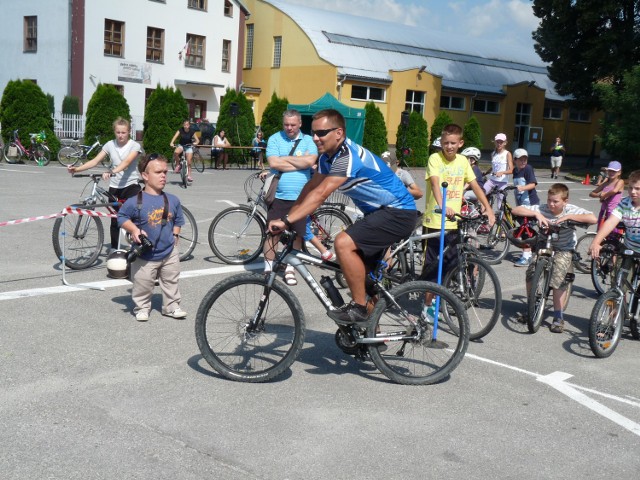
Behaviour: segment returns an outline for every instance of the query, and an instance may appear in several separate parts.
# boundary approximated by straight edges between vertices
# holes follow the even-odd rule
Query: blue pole
[[[442,182],[442,196],[441,219],[441,226],[439,250],[438,265],[438,270],[437,281],[438,285],[442,285],[443,255],[446,230],[445,231],[446,215],[446,203],[448,182]],[[440,306],[440,296],[436,296],[435,303],[435,308],[433,336],[434,341],[436,339]]]

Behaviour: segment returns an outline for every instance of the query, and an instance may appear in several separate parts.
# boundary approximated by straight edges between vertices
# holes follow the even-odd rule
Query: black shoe
[[[363,325],[368,322],[368,313],[366,307],[352,302],[344,305],[337,310],[328,312],[328,316],[340,325],[347,325],[354,324]]]

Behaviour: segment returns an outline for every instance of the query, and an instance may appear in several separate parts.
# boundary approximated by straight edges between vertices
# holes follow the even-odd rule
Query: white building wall
[[[203,100],[207,102],[207,117],[213,121],[217,120],[220,99],[227,87],[236,88],[238,35],[242,12],[234,2],[233,18],[224,16],[224,0],[209,0],[207,12],[187,8],[187,0],[168,0],[164,3],[147,0],[113,0],[107,1],[87,0],[86,7],[84,98],[84,111],[98,83],[122,85],[133,117],[142,120],[144,114],[145,90],[159,85],[179,88],[186,99]],[[105,18],[125,22],[124,58],[104,56],[104,26]],[[180,61],[179,54],[185,45],[187,33],[206,36],[205,69],[186,67],[184,63],[185,54]],[[164,60],[163,64],[146,62],[146,39],[148,26],[165,29]],[[123,61],[149,66],[150,78],[148,84],[125,81],[118,78],[119,65]],[[222,39],[231,40],[230,73],[221,72]],[[222,85],[217,87],[194,85],[176,85],[176,80]]]
[[[69,85],[69,33],[70,29],[69,0],[38,0],[18,1],[0,0],[0,6],[2,13],[2,27],[0,31],[0,91],[3,91],[9,80],[26,79],[35,79],[43,91],[54,96],[56,110],[60,110]],[[38,42],[37,53],[24,53],[24,16],[38,16]]]

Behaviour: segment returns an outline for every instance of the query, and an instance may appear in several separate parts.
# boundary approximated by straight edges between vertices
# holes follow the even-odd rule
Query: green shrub
[[[430,151],[432,154],[436,150],[431,146],[436,139],[441,136],[442,131],[446,125],[453,123],[452,119],[447,112],[442,111],[438,115],[435,120],[431,128],[431,135],[429,143]]]
[[[475,147],[481,150],[482,148],[481,134],[481,130],[479,122],[475,116],[471,116],[464,126],[464,132],[463,136],[464,144],[464,148],[469,147]]]
[[[368,102],[365,106],[365,121],[363,139],[363,146],[375,154],[379,156],[388,149],[387,132],[384,118],[380,110],[374,102]]]
[[[29,134],[44,131],[47,138],[47,144],[51,150],[52,156],[56,155],[60,147],[60,143],[54,133],[54,124],[49,108],[49,102],[47,96],[38,85],[29,80],[17,80],[8,82],[4,90],[0,106],[0,119],[5,142],[12,140],[12,131],[19,129],[20,140],[26,147],[30,141]]]
[[[263,137],[266,141],[272,135],[282,130],[283,120],[283,114],[287,109],[289,103],[287,98],[278,98],[275,92],[274,92],[269,103],[266,106],[263,112],[260,124],[263,133]]]
[[[188,119],[189,110],[186,102],[180,90],[169,87],[164,88],[158,85],[156,89],[152,92],[147,101],[143,124],[143,139],[145,152],[150,153],[160,153],[169,158],[173,155],[173,151],[170,146],[170,142],[177,130],[181,127],[184,120]]]
[[[63,100],[62,107],[62,114],[80,115],[80,111],[79,98],[74,96],[65,96]]]
[[[409,119],[409,125],[405,128],[400,122],[396,136],[396,157],[401,160],[402,156],[401,149],[405,147],[411,150],[410,154],[404,158],[408,165],[421,167],[426,166],[429,154],[428,129],[427,123],[420,112],[411,111]]]
[[[46,94],[47,101],[50,114],[53,115],[55,114],[55,101],[54,96],[50,94]]]
[[[250,146],[255,134],[255,119],[252,108],[244,93],[228,88],[225,93],[223,100],[220,106],[220,111],[216,127],[217,132],[225,130],[227,138],[232,145],[239,146]],[[232,102],[238,104],[238,115],[235,117],[231,116],[230,111]]]
[[[126,99],[111,85],[99,84],[97,87],[88,104],[86,114],[86,123],[84,141],[89,144],[93,143],[97,135],[103,143],[114,138],[113,129],[113,122],[119,117],[129,120],[131,119],[130,110]]]

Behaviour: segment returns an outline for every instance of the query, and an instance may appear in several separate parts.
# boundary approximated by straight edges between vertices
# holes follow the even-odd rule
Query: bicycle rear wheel
[[[243,273],[225,279],[212,288],[204,297],[197,312],[195,324],[195,333],[198,346],[203,357],[212,368],[225,377],[235,381],[250,382],[264,382],[277,377],[290,367],[298,355],[304,343],[305,325],[302,307],[291,291],[277,279],[267,293],[265,275]]]
[[[329,208],[321,207],[310,216],[311,226],[312,232],[328,250],[333,250],[336,236],[347,228],[352,222],[348,215],[336,208]],[[307,248],[313,248],[309,242]]]
[[[453,269],[446,273],[443,285],[457,296],[465,307],[469,318],[469,340],[475,340],[481,338],[489,333],[497,322],[501,311],[502,297],[500,283],[497,275],[488,263],[482,259],[465,256],[460,264]],[[444,314],[448,322],[449,311],[445,309]]]
[[[205,167],[204,162],[197,148],[194,151],[192,159],[192,167],[197,171],[200,173],[204,172]]]
[[[10,142],[5,144],[3,152],[4,158],[7,163],[11,164],[15,164],[23,161],[24,157],[23,153],[20,147],[14,142]]]
[[[609,291],[600,296],[592,311],[589,324],[589,341],[591,349],[595,356],[601,358],[609,357],[615,350],[620,340],[625,314],[625,303],[623,297],[615,291]]]
[[[35,163],[39,166],[47,166],[50,162],[50,152],[49,148],[45,145],[38,144],[35,147],[32,158]]]
[[[66,166],[72,166],[76,164],[80,158],[81,155],[81,151],[73,147],[69,146],[65,146],[59,150],[58,155],[58,160],[61,165]]]
[[[468,319],[465,308],[457,297],[442,287],[430,282],[417,281],[404,283],[389,291],[397,305],[390,304],[386,299],[382,298],[378,301],[371,315],[366,334],[368,338],[389,338],[385,343],[370,344],[368,350],[373,362],[382,373],[394,382],[411,385],[424,385],[439,382],[454,370],[465,355],[469,339]],[[441,311],[449,310],[451,325],[447,322],[438,322],[435,334],[433,325],[421,317],[426,293],[440,296]]]
[[[535,333],[539,330],[545,311],[548,293],[549,278],[551,265],[549,265],[550,261],[548,258],[538,258],[534,274],[531,281],[531,289],[528,296],[528,310],[527,325],[530,333]]]
[[[579,238],[575,247],[576,257],[573,262],[575,268],[582,273],[591,273],[591,258],[589,255],[589,250],[592,242],[597,232],[587,232]]]
[[[198,232],[197,224],[194,215],[184,206],[182,206],[183,215],[186,223],[181,227],[178,244],[179,255],[180,261],[184,261],[190,257],[197,244]]]
[[[55,220],[52,235],[52,240],[55,253],[57,258],[61,260],[64,252],[65,265],[69,268],[76,270],[86,269],[92,266],[97,260],[103,246],[104,238],[104,229],[100,218],[86,215],[76,215],[70,214]],[[61,238],[64,233],[65,250],[63,253]]]
[[[505,233],[509,230],[509,226],[505,220],[502,220],[502,222],[494,224],[487,233],[478,232],[478,239],[479,243],[478,252],[480,257],[492,265],[500,263],[505,257],[509,250],[509,242]]]
[[[229,264],[245,264],[250,263],[257,259],[262,252],[266,236],[264,222],[249,206],[242,206],[228,208],[219,213],[211,223],[208,234],[209,244],[214,254],[221,260]]]

